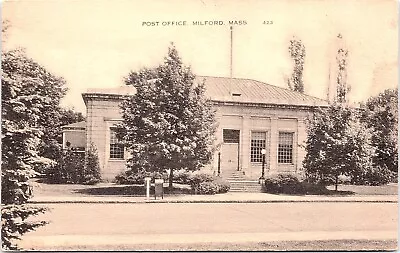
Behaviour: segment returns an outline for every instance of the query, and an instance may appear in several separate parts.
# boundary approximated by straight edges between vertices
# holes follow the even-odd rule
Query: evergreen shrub
[[[85,159],[85,154],[82,152],[76,152],[72,149],[65,150],[59,160],[48,168],[45,176],[48,183],[57,184],[86,184],[91,185],[99,183],[101,179],[100,170],[97,152],[95,148],[92,145],[87,152],[87,156]]]
[[[83,184],[92,185],[99,183],[101,180],[101,175],[100,171],[99,160],[97,152],[97,150],[94,145],[95,144],[91,144],[91,145],[87,151],[87,154],[85,160],[84,173],[82,177],[81,175],[82,182]]]
[[[188,171],[184,169],[180,169],[182,170],[178,170],[173,173],[173,181],[174,183],[185,184],[190,184],[190,179],[192,175],[192,172]]]
[[[154,183],[154,179],[162,178],[165,182],[168,178],[168,173],[164,172],[165,173],[155,172],[148,172],[144,170],[140,170],[134,171],[135,170],[131,170],[127,171],[124,171],[118,174],[115,178],[116,183],[119,184],[136,184],[143,185],[145,182],[145,177],[151,177]]]
[[[227,193],[230,189],[230,183],[228,181],[218,177],[213,181],[217,186],[218,188],[217,193]]]
[[[265,181],[264,185],[265,187],[265,191],[269,193],[274,193],[295,194],[303,194],[305,191],[303,184],[299,180],[297,177],[291,174],[277,174],[277,175],[270,177],[266,178]]]
[[[318,195],[329,195],[333,193],[326,188],[326,184],[320,181],[312,180],[311,181],[309,177],[304,180],[301,180],[294,175],[290,174],[278,174],[271,177],[266,178],[265,182],[264,187],[265,192],[269,193],[278,194],[288,194],[301,195],[305,194]]]
[[[216,177],[211,174],[202,172],[197,171],[199,172],[194,172],[189,179],[190,183],[191,186],[192,184],[192,187],[200,184],[201,183],[206,182],[210,182],[214,181],[215,178]]]
[[[195,193],[205,195],[213,195],[217,193],[218,191],[218,186],[214,182],[210,182],[206,181],[195,185],[194,187]]]
[[[190,178],[190,184],[192,188],[193,191],[197,194],[210,194],[225,193],[229,191],[230,187],[230,186],[229,182],[219,177],[214,176],[214,175],[202,172],[194,172]],[[214,186],[216,187],[215,192],[214,190]]]
[[[57,184],[74,184],[82,182],[84,165],[85,163],[85,158],[83,153],[77,153],[70,149],[64,151],[62,155],[58,161],[54,164],[50,166],[46,173],[46,178],[48,183]]]

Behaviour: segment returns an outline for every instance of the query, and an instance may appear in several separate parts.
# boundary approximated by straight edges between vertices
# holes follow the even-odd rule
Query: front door
[[[221,148],[221,170],[226,171],[224,172],[228,171],[239,170],[239,146],[240,134],[240,130],[228,129],[223,129],[223,144]]]
[[[221,170],[225,172],[228,171],[233,171],[238,169],[238,161],[239,145],[236,143],[224,143],[221,148]]]

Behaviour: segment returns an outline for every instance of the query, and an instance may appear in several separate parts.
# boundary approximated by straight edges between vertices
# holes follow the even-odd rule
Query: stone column
[[[217,173],[218,163],[218,152],[220,152],[222,143],[222,127],[221,122],[222,118],[220,114],[217,112],[215,117],[216,121],[218,124],[218,126],[215,133],[216,136],[215,143],[214,143],[217,147],[214,153],[213,157],[213,161],[211,162],[212,166],[212,170],[216,173]]]
[[[241,169],[246,172],[247,175],[249,173],[250,165],[250,156],[249,158],[250,152],[250,127],[251,121],[250,116],[245,115],[247,116],[243,116],[242,121],[242,128],[240,148],[241,157],[240,164]]]
[[[277,158],[278,140],[278,117],[275,115],[271,117],[270,139],[270,173],[276,173],[278,170]]]
[[[302,173],[303,171],[302,167],[302,163],[305,157],[306,153],[305,149],[304,147],[300,147],[299,145],[304,146],[306,143],[307,138],[306,125],[305,121],[303,118],[299,118],[298,120],[297,129],[297,137],[298,135],[297,142],[298,146],[297,147],[297,156],[296,173]]]

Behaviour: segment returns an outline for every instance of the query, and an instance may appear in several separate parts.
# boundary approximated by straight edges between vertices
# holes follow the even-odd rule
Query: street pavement
[[[355,239],[386,240],[397,239],[398,204],[387,202],[376,203],[372,202],[275,202],[271,203],[148,203],[144,204],[134,203],[68,203],[46,204],[51,209],[47,213],[38,217],[38,219],[52,222],[24,236],[20,244],[24,249],[50,249],[54,247],[81,245],[98,245],[100,250],[102,245],[132,245],[132,249],[138,244],[227,242],[228,243],[281,241],[293,241]]]

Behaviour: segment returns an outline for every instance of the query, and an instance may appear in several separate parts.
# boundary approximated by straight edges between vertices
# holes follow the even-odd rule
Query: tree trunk
[[[338,174],[336,174],[335,177],[335,191],[337,191],[338,185]]]
[[[173,190],[173,170],[171,167],[170,171],[169,180],[169,190]]]

